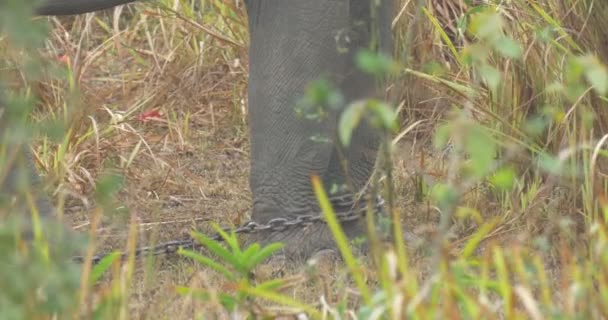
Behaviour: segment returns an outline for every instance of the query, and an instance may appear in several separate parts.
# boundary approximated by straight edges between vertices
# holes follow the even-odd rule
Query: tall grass
[[[79,272],[34,258],[25,263],[34,271],[21,274],[2,266],[0,279],[10,279],[12,288],[27,288],[16,296],[4,289],[0,295],[0,314],[13,318],[34,316],[117,318],[200,317],[205,311],[218,317],[294,315],[305,309],[312,317],[376,319],[429,318],[604,318],[608,312],[606,201],[606,95],[608,88],[606,35],[608,4],[603,1],[491,1],[486,5],[457,0],[397,1],[394,28],[399,73],[387,92],[388,102],[396,107],[402,130],[385,144],[393,159],[394,188],[384,189],[394,193],[393,222],[425,239],[422,249],[384,244],[371,265],[360,262],[339,237],[348,277],[337,271],[320,276],[307,268],[293,276],[267,282],[249,280],[250,256],[264,256],[275,248],[241,248],[231,241],[233,256],[203,239],[218,261],[192,252],[185,254],[196,262],[164,262],[149,258],[141,266],[132,259],[123,266],[111,257],[94,267],[86,263]],[[247,70],[246,16],[241,2],[216,1],[166,1],[137,5],[86,16],[46,20],[52,29],[42,51],[26,50],[9,36],[0,39],[4,65],[2,79],[10,79],[9,88],[28,98],[33,91],[40,99],[29,102],[33,121],[62,120],[67,128],[57,140],[36,136],[33,150],[60,208],[79,206],[89,209],[87,214],[70,214],[65,218],[82,231],[90,230],[89,253],[108,247],[121,249],[180,235],[180,231],[155,228],[151,233],[143,226],[165,218],[154,202],[178,194],[207,198],[224,197],[235,187],[220,185],[203,191],[175,182],[194,178],[187,170],[162,171],[183,161],[181,155],[216,153],[216,139],[227,150],[246,155],[244,92]],[[21,55],[41,52],[48,61],[59,59],[61,78],[48,73],[32,77]],[[0,246],[11,257],[22,257],[26,251],[18,251],[9,226]],[[39,299],[41,291],[74,302],[47,309],[49,300]],[[37,267],[59,266],[42,270],[57,277],[40,277]],[[124,230],[117,239],[105,239],[113,230]],[[228,219],[235,224],[246,218],[234,214]],[[331,208],[323,212],[334,229]],[[315,185],[321,202],[325,201],[321,185]],[[80,289],[75,289],[74,274],[80,276]],[[422,233],[420,226],[431,224],[430,232]],[[115,174],[127,176],[123,183]]]

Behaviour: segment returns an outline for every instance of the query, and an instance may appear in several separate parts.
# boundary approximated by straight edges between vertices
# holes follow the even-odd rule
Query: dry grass
[[[205,15],[181,5],[173,11],[146,5],[136,5],[86,16],[50,20],[53,29],[45,53],[50,61],[62,56],[82,95],[71,100],[65,93],[70,84],[51,80],[39,82],[36,91],[42,98],[34,119],[67,119],[71,130],[62,147],[45,139],[34,145],[39,166],[52,183],[49,188],[57,199],[65,199],[65,219],[79,231],[96,230],[98,250],[123,249],[136,226],[139,245],[186,237],[192,228],[208,233],[211,221],[237,225],[247,220],[251,202],[248,187],[248,131],[246,122],[247,42],[245,8],[211,0]],[[398,7],[407,6],[395,24],[398,57],[411,52],[407,73],[390,88],[390,96],[401,108],[402,128],[410,128],[397,144],[394,154],[396,206],[410,231],[428,238],[437,234],[440,209],[427,195],[436,183],[450,179],[454,170],[446,153],[432,149],[433,133],[445,120],[454,121],[451,111],[466,110],[475,123],[483,123],[498,133],[502,152],[512,160],[518,179],[512,191],[496,193],[485,180],[469,184],[460,181],[463,193],[454,214],[448,255],[458,267],[463,249],[480,234],[478,230],[491,221],[492,227],[483,234],[476,266],[503,279],[499,263],[507,264],[516,285],[511,294],[517,305],[506,317],[536,316],[536,308],[559,308],[558,298],[566,289],[586,271],[593,258],[578,268],[576,260],[593,245],[591,227],[604,229],[603,223],[596,224],[606,191],[602,157],[591,170],[588,152],[572,158],[571,164],[584,167],[586,174],[578,179],[559,177],[538,169],[535,156],[540,149],[555,154],[587,144],[603,150],[599,141],[607,124],[604,98],[588,91],[574,99],[551,89],[554,81],[569,86],[564,71],[569,56],[592,52],[606,63],[605,27],[608,6],[600,1],[520,1],[496,6],[507,21],[506,32],[522,44],[524,57],[518,61],[492,56],[489,63],[502,72],[500,91],[490,91],[449,47],[460,51],[474,41],[470,34],[459,35],[457,20],[469,9],[459,0],[431,0],[416,29],[410,29],[415,1],[401,1]],[[234,290],[235,285],[218,279],[222,277],[192,262],[170,256],[137,266],[132,282],[125,269],[115,268],[113,277],[94,288],[96,297],[107,297],[112,288],[129,286],[128,317],[191,319],[202,309],[223,314],[220,304],[174,294],[175,284],[224,291]],[[332,303],[349,296],[353,303],[359,301],[349,280],[330,257],[314,275],[283,270],[281,266],[265,266],[257,276],[272,277],[277,269],[292,275],[289,294],[314,304],[323,296]],[[105,211],[98,226],[95,222],[94,185],[108,166],[124,175],[126,181],[111,209]],[[432,285],[424,275],[436,268],[423,253],[404,276],[422,280],[408,297],[414,300]],[[539,137],[531,138],[523,132],[526,121],[544,109],[556,120]],[[549,286],[543,278],[538,293],[523,271],[523,257],[530,257],[556,281]],[[504,307],[493,304],[494,295],[443,291],[443,296],[476,296],[483,307],[479,317],[488,317]],[[565,315],[574,315],[584,307],[578,300],[563,308]],[[441,312],[456,316],[455,307],[446,302]],[[365,277],[373,283],[377,276],[371,267]],[[419,302],[419,308],[431,308],[432,302]],[[254,306],[261,313],[269,312],[268,307]],[[232,15],[218,12],[232,6]],[[586,120],[590,113],[595,117],[591,123]],[[598,310],[583,314],[598,315]]]
[[[85,232],[90,228],[95,205],[92,201],[95,183],[106,167],[112,167],[125,177],[125,183],[110,212],[105,212],[95,231],[99,240],[98,250],[124,249],[129,232],[129,222],[137,223],[139,244],[186,238],[192,229],[210,231],[210,221],[237,225],[246,221],[251,200],[248,185],[248,140],[245,105],[247,73],[244,20],[242,15],[233,20],[224,19],[213,10],[196,20],[142,5],[118,11],[111,11],[74,18],[50,19],[53,27],[49,41],[48,58],[65,56],[80,88],[81,97],[69,106],[71,113],[64,113],[61,107],[64,103],[63,84],[42,83],[40,89],[45,108],[35,115],[39,118],[69,116],[72,132],[65,155],[60,163],[55,163],[56,147],[37,147],[41,166],[49,177],[62,177],[55,192],[66,195],[66,218],[76,229]],[[197,283],[210,276],[192,264],[174,258],[144,271],[134,282],[130,313],[136,318],[183,314],[187,298],[177,300],[170,287],[176,284]],[[216,31],[204,32],[208,28]]]

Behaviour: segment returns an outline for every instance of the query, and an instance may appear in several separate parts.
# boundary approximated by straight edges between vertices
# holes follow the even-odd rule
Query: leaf
[[[232,310],[235,308],[239,301],[233,297],[227,294],[223,293],[218,293],[203,289],[193,288],[181,286],[176,286],[175,289],[177,293],[183,296],[191,296],[204,301],[209,301],[217,297],[219,300],[221,305],[228,310]]]
[[[441,64],[435,61],[431,61],[422,65],[422,71],[430,76],[441,77],[447,74],[447,71],[445,67]]]
[[[231,230],[230,234],[229,234],[217,225],[215,223],[213,226],[217,233],[223,238],[224,242],[228,244],[234,254],[238,254],[238,255],[242,254],[241,248],[240,247],[238,243],[238,240],[235,234]]]
[[[295,109],[297,115],[305,118],[309,120],[316,120],[320,121],[324,119],[328,116],[327,108],[337,110],[344,106],[344,99],[342,95],[325,76],[310,82],[306,88],[305,94],[297,101]]]
[[[502,17],[493,9],[487,9],[471,16],[469,27],[469,31],[475,35],[479,38],[483,40],[490,40],[499,38],[502,34],[503,25],[504,23]]]
[[[339,118],[338,131],[340,141],[344,146],[348,146],[352,137],[352,134],[355,129],[360,123],[364,116],[369,116],[368,121],[372,120],[375,126],[395,132],[398,128],[397,116],[392,107],[385,103],[375,100],[369,100],[365,101],[356,101],[349,105]],[[372,114],[365,114],[368,109]]]
[[[533,116],[526,120],[523,130],[531,137],[537,137],[539,136],[545,131],[549,124],[547,117],[541,116]]]
[[[594,56],[585,56],[580,58],[582,61],[585,68],[584,74],[587,81],[599,95],[605,95],[608,89],[608,74],[605,66]]]
[[[448,142],[451,137],[451,134],[454,129],[454,125],[453,124],[449,122],[445,122],[445,123],[439,126],[436,130],[433,143],[435,148],[437,149],[441,149],[446,146]]]
[[[483,64],[478,68],[479,73],[483,79],[484,79],[488,86],[490,90],[495,92],[499,85],[501,80],[501,74],[499,70],[488,64]]]
[[[467,132],[464,145],[465,151],[470,155],[470,164],[469,168],[474,176],[481,177],[488,173],[492,169],[497,148],[496,143],[486,128],[480,125],[472,125]]]
[[[348,146],[350,142],[354,129],[358,126],[361,120],[363,113],[365,110],[365,102],[361,101],[357,101],[349,105],[340,117],[338,127],[338,132],[340,141],[344,146]]]
[[[139,115],[138,114],[137,120],[138,120],[145,123],[154,120],[162,120],[162,114],[159,110],[155,109],[153,109],[144,112]]]
[[[356,63],[359,69],[369,74],[377,76],[381,76],[386,75],[392,73],[396,70],[396,66],[392,59],[384,54],[378,52],[374,52],[368,49],[362,49],[357,52],[356,57]]]
[[[395,132],[398,128],[397,116],[392,107],[385,103],[380,101],[372,100],[367,103],[368,109],[370,109],[380,122],[380,128],[386,129],[390,131]]]
[[[516,174],[513,168],[509,167],[505,168],[502,168],[498,170],[491,176],[490,180],[491,184],[495,186],[498,190],[508,190],[512,188],[514,184],[515,180]]]
[[[508,58],[517,59],[521,57],[523,52],[522,48],[521,48],[520,44],[511,38],[506,36],[504,36],[497,40],[494,44],[494,48],[498,53],[504,57]]]
[[[112,252],[112,253],[102,258],[92,269],[90,276],[90,283],[93,284],[100,280],[101,276],[107,271],[112,264],[121,254],[118,252]]]
[[[285,283],[285,279],[272,279],[257,285],[256,288],[263,290],[268,290],[272,291],[275,290],[280,287]]]
[[[236,281],[237,277],[228,269],[222,265],[207,257],[196,252],[189,250],[181,249],[181,247],[178,251],[178,255],[179,254],[185,257],[191,258],[199,263],[209,267],[222,274],[231,281]]]
[[[256,287],[246,286],[242,288],[241,287],[240,291],[254,297],[257,297],[280,305],[298,309],[301,310],[307,314],[313,319],[320,319],[322,318],[319,311],[311,305],[301,302],[291,297],[278,293],[273,290],[265,290],[264,288]]]
[[[260,244],[256,242],[252,244],[243,251],[240,260],[244,263],[248,265],[249,265],[249,262],[254,255],[260,250]]]
[[[208,250],[236,268],[240,265],[240,262],[232,253],[215,241],[212,240],[200,233],[196,232],[192,232],[192,237],[197,241],[205,246]]]
[[[453,188],[443,183],[438,183],[432,187],[431,194],[432,199],[441,207],[445,208],[455,204],[458,199],[458,192]]]
[[[541,153],[538,160],[539,162],[539,166],[545,170],[550,173],[558,176],[562,174],[563,174],[564,168],[564,163],[562,162],[558,159],[548,154],[544,153]]]
[[[606,66],[599,61],[594,55],[585,55],[574,57],[569,59],[564,72],[565,85],[564,89],[567,96],[574,101],[578,100],[580,96],[584,94],[588,88],[587,85],[590,85],[597,94],[602,96],[608,93],[608,72]]]
[[[251,257],[250,262],[251,266],[254,267],[266,260],[269,257],[274,253],[283,248],[285,246],[281,243],[271,243],[258,251]]]

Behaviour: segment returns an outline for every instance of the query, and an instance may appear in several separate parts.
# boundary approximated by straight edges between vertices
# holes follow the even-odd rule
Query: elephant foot
[[[275,230],[267,230],[245,235],[243,235],[243,244],[248,245],[256,242],[265,245],[276,242],[280,242],[285,245],[278,254],[284,256],[286,261],[298,263],[305,262],[324,250],[337,250],[333,235],[325,222],[321,219],[314,219],[322,214],[313,217],[314,221],[308,221],[298,224],[286,226]],[[343,230],[347,237],[351,240],[364,235],[366,229],[364,217],[368,210],[366,201],[357,202],[352,200],[352,197],[345,196],[343,197],[335,197],[331,199],[335,214],[340,222]],[[383,214],[383,202],[381,198],[377,198],[373,209],[374,215],[378,216]],[[289,221],[296,218],[286,218]]]
[[[323,259],[327,252],[331,252],[339,256],[339,251],[335,243],[334,237],[327,225],[322,219],[284,227],[274,231],[269,230],[243,235],[241,239],[245,247],[256,242],[263,246],[271,243],[280,242],[285,246],[268,260],[280,261],[279,265],[283,266],[291,264],[301,265],[305,262],[310,264]],[[334,210],[348,239],[352,240],[363,237],[367,234],[365,215],[369,209],[367,201],[360,201],[357,205],[348,197],[332,198]],[[394,238],[390,226],[390,218],[385,212],[382,199],[378,197],[374,203],[373,211],[378,229],[377,233],[382,242],[392,242]],[[415,253],[426,245],[426,240],[404,228],[402,241],[406,244],[410,252]],[[367,241],[351,241],[351,247],[356,255],[367,255],[369,250]]]
[[[70,256],[79,254],[83,248],[80,247],[86,242],[82,241],[84,236],[75,231],[67,224],[58,217],[57,210],[52,203],[49,197],[44,194],[35,185],[30,192],[30,195],[16,194],[4,194],[3,199],[5,202],[0,205],[0,233],[8,239],[9,243],[14,242],[15,247],[23,247],[23,244],[30,245],[36,243],[45,245],[49,250],[48,254],[55,256]],[[28,198],[33,198],[33,204],[30,204]]]
[[[323,250],[332,249],[336,249],[335,243],[332,233],[324,222],[317,221],[309,224],[298,226],[293,226],[281,231],[263,231],[256,233],[244,235],[242,241],[246,247],[256,242],[263,246],[271,243],[280,242],[285,246],[275,254],[284,257],[285,261],[292,263],[300,264],[311,258],[314,254]],[[342,224],[343,229],[349,238],[353,238],[364,234],[364,227],[357,221]]]

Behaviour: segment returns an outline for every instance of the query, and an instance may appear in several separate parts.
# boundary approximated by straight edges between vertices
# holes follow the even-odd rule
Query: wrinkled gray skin
[[[299,215],[320,214],[310,181],[311,174],[320,175],[327,189],[332,185],[349,185],[350,189],[331,196],[337,211],[349,210],[349,201],[336,200],[344,196],[352,198],[352,193],[360,190],[369,178],[373,168],[379,142],[377,133],[365,124],[356,129],[349,148],[340,148],[335,137],[338,113],[334,112],[322,122],[307,120],[297,116],[294,110],[296,102],[303,96],[306,85],[324,75],[344,94],[346,102],[373,96],[378,84],[370,77],[357,70],[352,59],[357,50],[368,46],[371,35],[371,8],[369,0],[251,0],[246,2],[249,19],[250,37],[250,74],[248,95],[251,137],[251,168],[250,185],[253,196],[252,220],[262,223],[278,217],[292,218]],[[292,259],[308,258],[317,251],[333,247],[332,236],[321,224],[305,229],[297,229],[290,233],[282,233],[248,240],[266,243],[270,241],[285,241],[285,254]],[[41,15],[55,15],[76,14],[112,7],[133,0],[48,0],[36,12]],[[391,39],[390,24],[391,0],[382,0],[378,11],[381,48],[390,54]],[[351,237],[361,234],[361,223],[351,223],[343,227]],[[314,142],[312,136],[326,137],[331,142]],[[50,206],[44,205],[43,210],[49,211]],[[346,158],[347,166],[340,164]]]

